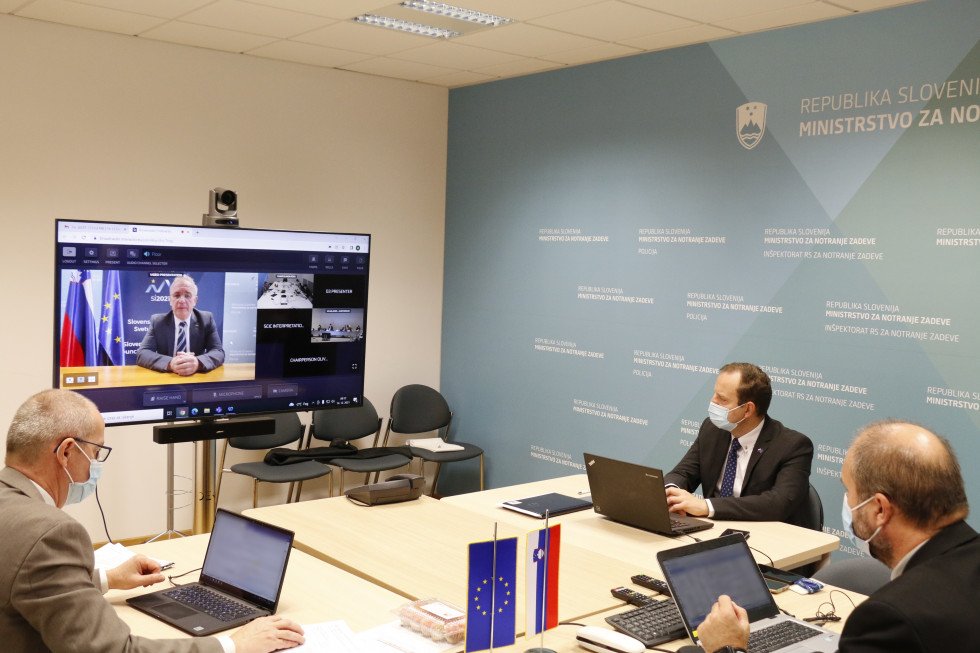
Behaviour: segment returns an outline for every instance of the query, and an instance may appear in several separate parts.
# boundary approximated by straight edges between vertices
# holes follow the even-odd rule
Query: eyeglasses
[[[104,462],[109,456],[112,450],[111,447],[94,443],[75,437],[74,441],[89,444],[98,448],[93,459],[99,462]],[[59,442],[54,451],[57,452],[64,440]]]

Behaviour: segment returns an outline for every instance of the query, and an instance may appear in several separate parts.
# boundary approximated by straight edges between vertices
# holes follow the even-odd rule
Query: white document
[[[428,438],[419,438],[409,440],[405,443],[409,446],[424,449],[435,452],[461,451],[465,448],[456,444],[445,442],[439,437],[432,437]]]
[[[135,552],[120,544],[116,543],[107,543],[95,551],[94,555],[95,559],[95,567],[99,569],[108,570],[116,567],[135,555]],[[163,569],[173,565],[170,561],[154,558]]]
[[[288,650],[300,653],[360,653],[367,650],[357,642],[354,634],[345,621],[333,621],[309,625],[303,625],[304,635],[307,642],[301,645]]]
[[[440,653],[461,644],[450,644],[444,640],[435,641],[420,634],[407,627],[403,626],[399,620],[396,620],[360,633],[356,636],[364,646],[363,650],[370,653]]]

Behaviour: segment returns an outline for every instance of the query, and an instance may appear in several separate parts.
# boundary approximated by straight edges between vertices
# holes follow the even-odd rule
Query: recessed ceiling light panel
[[[429,37],[449,39],[460,35],[460,32],[433,26],[416,23],[401,19],[369,14],[365,14],[352,18],[354,22],[407,32]]]
[[[440,16],[487,26],[497,26],[514,22],[514,20],[474,10],[454,6],[429,0],[407,0],[400,3],[400,6]]]

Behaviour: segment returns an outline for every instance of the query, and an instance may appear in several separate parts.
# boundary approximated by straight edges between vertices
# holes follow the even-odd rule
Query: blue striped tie
[[[184,352],[187,351],[187,342],[186,327],[187,323],[185,321],[181,321],[178,326],[176,353]]]
[[[741,447],[737,439],[733,438],[727,459],[719,497],[732,497],[736,472],[738,451]]]

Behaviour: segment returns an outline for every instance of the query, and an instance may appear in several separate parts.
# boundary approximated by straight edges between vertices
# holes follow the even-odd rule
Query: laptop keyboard
[[[767,627],[751,633],[747,649],[749,653],[767,653],[777,650],[795,643],[818,635],[820,631],[792,621],[784,621],[775,625]]]
[[[621,613],[606,617],[606,621],[616,629],[642,642],[645,647],[650,647],[658,644],[685,637],[686,633],[680,614],[673,600],[656,601]]]
[[[256,612],[254,608],[248,605],[221,595],[200,585],[184,586],[175,588],[163,593],[167,596],[222,621],[231,621]]]

